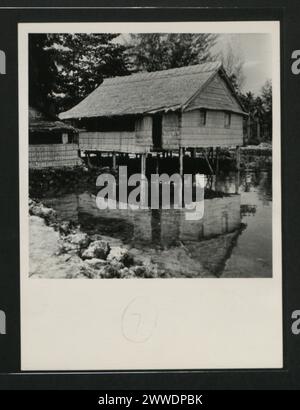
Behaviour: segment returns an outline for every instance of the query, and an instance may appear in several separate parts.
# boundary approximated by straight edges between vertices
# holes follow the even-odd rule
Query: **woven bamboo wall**
[[[231,122],[230,127],[226,128],[224,124],[225,111],[207,110],[205,127],[200,125],[200,113],[199,108],[191,111],[183,112],[181,116],[177,113],[168,113],[163,115],[162,126],[162,148],[168,150],[177,150],[179,146],[186,147],[225,147],[243,145],[243,117],[239,114],[231,113]],[[120,152],[129,153],[140,153],[149,152],[152,148],[153,144],[152,137],[152,120],[151,116],[146,116],[136,120],[136,127],[135,131],[110,131],[106,132],[92,131],[81,131],[79,134],[79,148],[84,151]]]
[[[150,116],[144,116],[136,121],[136,142],[137,146],[140,151],[138,152],[149,152],[151,148],[153,143],[152,138],[152,117]]]
[[[80,164],[81,162],[78,156],[78,144],[44,144],[42,145],[29,145],[29,167],[32,168],[62,167],[69,166],[75,166]]]
[[[115,131],[109,132],[83,131],[79,133],[79,149],[88,151],[117,152],[135,152],[136,147],[135,140],[135,132],[125,132]]]
[[[150,151],[152,143],[152,117],[146,116],[136,120],[136,130],[132,132],[126,131],[111,131],[107,132],[89,131],[83,131],[79,133],[79,146],[81,150],[86,151],[118,152],[133,153],[141,153]]]
[[[162,128],[162,138],[163,148],[168,150],[177,149],[179,148],[180,140],[180,121],[181,119],[179,114],[177,113],[168,113],[163,115]]]

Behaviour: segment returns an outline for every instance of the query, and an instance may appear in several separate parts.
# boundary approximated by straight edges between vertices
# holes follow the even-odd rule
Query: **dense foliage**
[[[158,33],[148,33],[144,34],[131,34],[128,44],[128,52],[133,71],[153,71],[181,67],[213,60],[211,49],[215,43],[217,36],[213,34],[209,34],[203,33],[199,34],[189,33],[168,33],[164,34]]]
[[[254,143],[267,142],[272,139],[272,84],[270,80],[267,80],[262,88],[259,96],[255,96],[251,91],[245,94],[240,93],[240,97],[246,111],[249,115],[245,132],[247,136],[248,143]]]
[[[105,77],[128,74],[127,59],[125,53],[126,47],[119,43],[114,41],[118,34],[84,34],[33,34],[29,36],[30,58],[30,93],[29,100],[31,104],[42,109],[59,112],[70,108],[84,98],[100,84]]]

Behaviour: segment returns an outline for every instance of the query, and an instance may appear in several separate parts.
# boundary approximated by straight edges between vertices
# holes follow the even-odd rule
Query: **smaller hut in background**
[[[78,136],[77,130],[73,127],[47,115],[34,108],[30,107],[29,110],[29,168],[45,168],[54,167],[56,168],[81,165],[81,161],[79,157]]]

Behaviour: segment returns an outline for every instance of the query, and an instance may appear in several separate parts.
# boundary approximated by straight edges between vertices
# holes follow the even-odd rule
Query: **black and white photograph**
[[[25,1],[23,6],[0,0],[0,113],[0,143],[2,174],[0,210],[1,252],[0,296],[0,389],[56,391],[75,391],[69,404],[80,402],[79,390],[84,390],[83,405],[137,407],[141,405],[200,405],[241,402],[223,392],[238,391],[254,403],[251,391],[294,389],[299,387],[300,328],[299,223],[299,171],[300,86],[299,5],[296,0],[244,1],[225,0],[218,5],[208,1],[169,2],[105,1]]]
[[[168,369],[273,368],[282,367],[281,235],[280,69],[279,24],[271,22],[112,23],[31,23],[19,25],[19,103],[21,268],[22,370]]]
[[[272,47],[271,34],[185,33],[29,33],[29,97],[28,118],[30,246],[29,277],[34,278],[105,278],[272,278]]]

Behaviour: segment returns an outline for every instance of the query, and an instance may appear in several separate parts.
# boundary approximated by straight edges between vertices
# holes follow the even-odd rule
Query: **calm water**
[[[74,193],[52,198],[43,198],[43,202],[56,210],[60,219],[77,221],[83,230],[91,234],[99,234],[116,238],[131,248],[138,258],[149,257],[171,276],[184,277],[272,277],[272,182],[271,171],[264,172],[251,172],[238,176],[234,173],[206,178],[207,191],[203,219],[199,221],[188,221],[184,210],[141,210],[137,211],[123,210],[99,210],[96,205],[95,196],[88,192]]]

